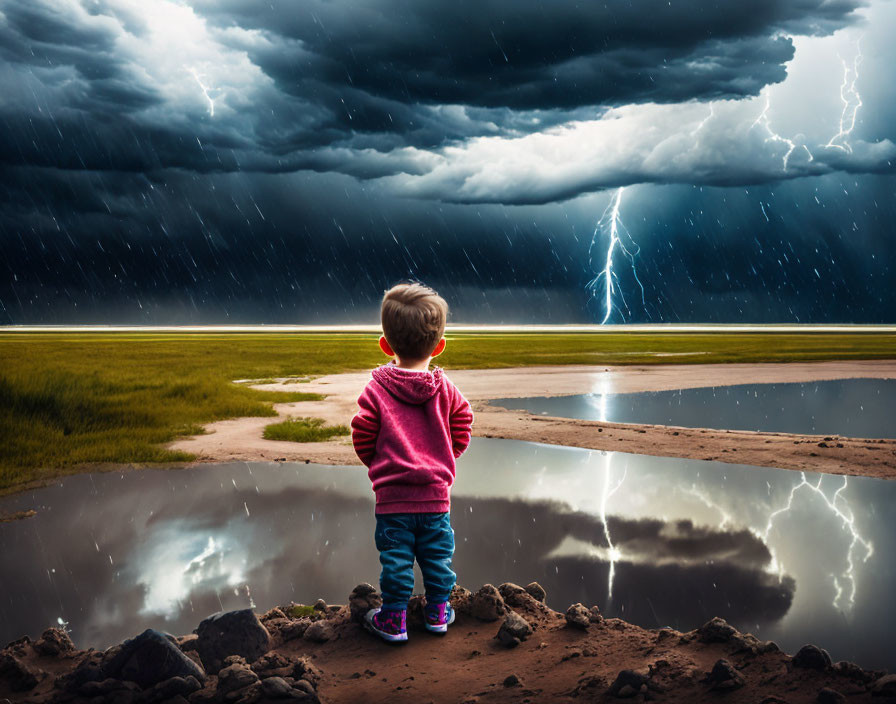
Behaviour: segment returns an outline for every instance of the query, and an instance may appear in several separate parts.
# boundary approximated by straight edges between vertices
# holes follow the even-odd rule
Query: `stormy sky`
[[[896,160],[895,3],[890,0],[820,0],[573,2],[394,0],[279,2],[248,0],[0,0],[0,323],[289,323],[374,322],[381,291],[399,280],[420,279],[438,288],[452,304],[454,322],[892,322],[896,303]],[[620,239],[608,271],[608,247],[615,232]]]

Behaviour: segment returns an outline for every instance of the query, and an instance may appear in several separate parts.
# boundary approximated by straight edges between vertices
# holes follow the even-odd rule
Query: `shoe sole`
[[[453,609],[451,615],[446,624],[433,625],[429,623],[424,620],[424,624],[427,630],[433,633],[440,634],[444,634],[448,631],[448,626],[454,622],[455,618],[455,613]]]
[[[388,643],[406,643],[408,639],[407,633],[395,635],[389,634],[379,630],[365,617],[363,624],[366,630],[376,635]]]

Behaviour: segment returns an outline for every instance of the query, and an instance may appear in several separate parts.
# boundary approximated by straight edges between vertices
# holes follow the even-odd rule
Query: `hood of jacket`
[[[441,387],[443,382],[443,373],[441,368],[435,367],[430,371],[423,372],[401,369],[391,362],[376,368],[372,372],[372,377],[396,398],[406,403],[418,405],[425,403],[435,395]]]

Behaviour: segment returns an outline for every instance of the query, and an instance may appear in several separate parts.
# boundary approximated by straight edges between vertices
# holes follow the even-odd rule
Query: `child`
[[[425,627],[434,633],[444,633],[455,618],[448,599],[457,577],[451,568],[455,535],[450,523],[450,489],[455,479],[455,461],[470,443],[472,418],[471,406],[438,366],[429,371],[430,359],[444,351],[446,342],[443,336],[448,310],[447,303],[433,290],[420,284],[400,284],[386,292],[382,302],[380,349],[394,360],[373,370],[371,378],[358,400],[359,410],[351,422],[353,445],[358,456],[368,468],[376,498],[376,520],[375,541],[383,568],[380,577],[383,606],[366,613],[365,627],[389,642],[407,641],[406,620],[407,606],[414,587],[414,558],[420,566],[426,591]]]

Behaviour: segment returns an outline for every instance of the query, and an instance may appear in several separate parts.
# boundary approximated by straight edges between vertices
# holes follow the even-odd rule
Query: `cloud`
[[[641,6],[592,6],[564,0],[549,9],[509,2],[493,4],[485,11],[471,3],[422,2],[407,6],[390,0],[345,3],[196,2],[193,6],[162,0],[150,5],[135,0],[104,0],[85,7],[73,0],[8,1],[0,15],[3,64],[0,85],[8,95],[0,112],[7,138],[0,147],[0,161],[64,169],[151,171],[174,167],[203,172],[248,170],[249,172],[334,171],[365,179],[402,174],[429,177],[401,185],[410,192],[451,200],[440,185],[462,184],[455,199],[536,202],[563,197],[620,180],[593,173],[583,178],[581,164],[551,164],[545,150],[565,151],[558,138],[594,140],[589,120],[602,126],[623,116],[624,105],[647,104],[648,113],[636,113],[626,133],[643,133],[638,115],[649,115],[651,105],[758,95],[764,86],[784,79],[794,43],[781,33],[826,34],[856,21],[857,2],[655,3],[648,13]],[[494,154],[510,165],[535,166],[532,175],[547,175],[544,186],[509,194],[505,176],[478,163]],[[626,178],[654,179],[643,139],[610,168]],[[658,180],[687,178],[685,161]],[[653,145],[660,152],[673,143]]]
[[[849,150],[808,143],[805,137],[777,137],[760,119],[765,104],[762,98],[751,101],[725,101],[708,106],[697,103],[670,105],[632,105],[610,110],[597,120],[574,122],[520,137],[481,137],[441,149],[437,166],[423,175],[397,175],[387,181],[397,191],[415,196],[458,202],[489,202],[535,204],[568,199],[583,193],[639,183],[684,183],[719,186],[748,185],[837,172],[884,172],[896,169],[896,146],[889,140],[872,143],[855,140]]]
[[[252,597],[261,611],[292,599],[308,602],[320,597],[340,604],[355,583],[375,580],[379,567],[373,539],[373,498],[364,472],[354,469],[267,467],[264,472],[238,463],[195,469],[184,475],[160,470],[72,477],[46,490],[43,501],[53,509],[12,525],[0,556],[10,600],[0,605],[0,643],[29,632],[33,635],[60,616],[71,621],[75,642],[81,647],[106,647],[149,627],[186,634],[207,614],[223,609],[245,608]],[[763,571],[769,556],[761,541],[748,532],[705,529],[682,522],[614,520],[612,530],[641,561],[617,565],[618,578],[640,616],[647,598],[661,614],[678,614],[692,628],[705,619],[700,609],[752,619],[777,619],[786,612],[793,594],[792,579],[780,582]],[[607,563],[587,554],[550,557],[551,551],[570,535],[598,546],[603,543],[603,526],[596,517],[555,502],[457,496],[454,503],[473,510],[456,510],[452,518],[459,543],[454,565],[465,586],[477,587],[486,582],[539,580],[548,590],[548,603],[559,610],[568,606],[570,593],[581,587],[579,573],[588,574],[589,604],[605,597]],[[678,604],[679,594],[697,591],[703,596]],[[729,608],[725,594],[744,594]],[[40,535],[54,537],[40,543]]]
[[[792,44],[781,34],[826,34],[853,22],[861,2],[810,0],[761,0],[747,6],[730,0],[707,5],[696,0],[605,5],[562,0],[545,5],[502,0],[484,5],[470,0],[448,3],[432,0],[410,3],[389,0],[367,0],[347,6],[344,2],[271,3],[258,0],[233,0],[226,2],[201,2],[200,9],[221,26],[251,27],[293,39],[318,58],[313,67],[324,82],[405,103],[451,104],[528,109],[651,101],[672,101],[755,95],[763,85],[784,79],[784,63],[792,56]],[[294,66],[289,70],[266,69],[286,86],[300,84],[304,79]],[[260,64],[271,67],[269,58],[262,58]],[[277,68],[286,68],[289,62],[280,60]]]

